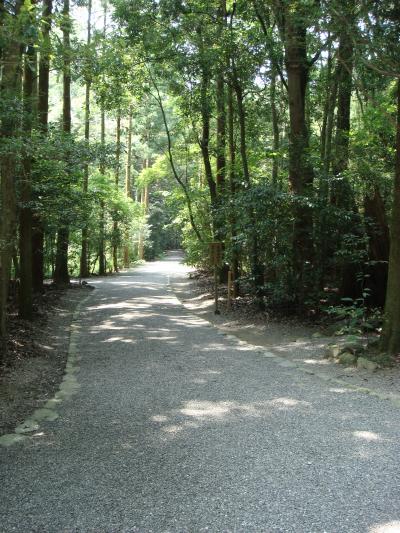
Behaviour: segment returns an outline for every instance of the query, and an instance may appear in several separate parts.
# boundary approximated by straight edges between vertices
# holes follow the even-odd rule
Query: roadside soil
[[[30,322],[19,318],[15,309],[11,307],[9,318],[8,358],[0,369],[0,435],[11,432],[36,409],[42,406],[46,401],[52,397],[58,388],[64,374],[69,345],[70,329],[74,311],[79,302],[90,293],[91,287],[72,284],[70,289],[60,290],[48,286],[43,294],[35,300],[36,311],[34,320]]]
[[[346,337],[328,335],[322,327],[308,322],[303,323],[297,318],[276,318],[265,312],[261,313],[252,307],[249,299],[239,298],[228,310],[226,298],[226,287],[220,287],[220,315],[214,314],[214,299],[212,283],[210,279],[197,273],[194,269],[187,267],[187,272],[177,274],[170,279],[171,286],[177,296],[186,308],[210,322],[224,333],[234,335],[240,340],[255,346],[262,347],[294,364],[310,374],[314,374],[338,386],[341,384],[356,388],[363,388],[367,392],[377,393],[382,397],[393,399],[400,407],[400,364],[387,368],[380,368],[374,372],[358,369],[354,366],[346,367],[325,357],[327,345],[345,343]]]

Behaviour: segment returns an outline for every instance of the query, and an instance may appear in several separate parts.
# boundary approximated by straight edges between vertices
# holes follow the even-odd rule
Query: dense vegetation
[[[33,318],[33,295],[49,277],[58,285],[69,284],[70,277],[113,272],[139,258],[152,259],[168,247],[183,246],[192,265],[208,266],[208,244],[215,240],[223,245],[222,279],[230,268],[235,278],[235,293],[250,290],[259,308],[269,305],[308,315],[329,308],[351,313],[372,313],[375,308],[386,310],[380,349],[395,355],[400,351],[400,7],[392,0],[237,0],[114,0],[110,3],[53,4],[52,0],[0,0],[1,119],[0,334],[5,340],[7,300],[11,280],[19,280],[19,308],[22,318]]]

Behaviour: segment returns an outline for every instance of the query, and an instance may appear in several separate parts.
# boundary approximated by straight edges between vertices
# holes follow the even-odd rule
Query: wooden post
[[[219,272],[222,256],[222,246],[220,242],[213,242],[209,244],[210,261],[214,268],[214,288],[215,308],[214,313],[219,316],[220,313],[219,309],[218,294]]]
[[[227,296],[227,306],[229,310],[231,309],[231,305],[232,289],[232,278],[233,278],[231,269],[228,272],[228,277]]]

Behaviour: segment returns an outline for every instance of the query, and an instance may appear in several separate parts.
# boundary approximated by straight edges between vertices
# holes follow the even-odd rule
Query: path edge
[[[180,299],[171,281],[170,275],[168,275],[167,286],[176,298],[185,309],[198,318],[200,318],[210,326],[216,329],[218,334],[226,338],[239,344],[239,346],[245,346],[256,353],[260,354],[273,361],[280,366],[287,368],[291,368],[296,369],[304,374],[313,375],[325,382],[340,386],[349,390],[363,394],[367,394],[378,398],[381,400],[388,401],[395,407],[400,409],[400,394],[390,393],[385,393],[368,387],[364,387],[350,384],[345,381],[335,377],[330,377],[325,374],[314,369],[310,370],[306,369],[294,362],[289,360],[283,356],[278,355],[268,350],[264,347],[259,345],[255,345],[241,339],[234,334],[225,332],[219,325],[212,322],[203,317],[198,315],[191,309]]]
[[[77,340],[79,336],[81,327],[79,323],[79,319],[83,308],[92,297],[96,289],[92,289],[90,293],[77,304],[72,314],[71,322],[69,328],[69,342],[66,361],[63,378],[57,391],[51,399],[47,400],[43,406],[34,410],[32,414],[21,423],[17,425],[13,433],[8,433],[0,436],[0,447],[7,447],[33,437],[40,431],[40,423],[47,421],[55,421],[59,416],[56,409],[66,400],[70,398],[79,391],[80,385],[75,375],[80,369],[78,362],[81,358],[77,351]]]

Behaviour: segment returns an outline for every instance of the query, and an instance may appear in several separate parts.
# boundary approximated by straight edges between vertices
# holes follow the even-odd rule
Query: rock
[[[365,349],[364,345],[360,342],[354,341],[350,342],[346,342],[342,345],[340,349],[340,353],[351,352],[349,353],[358,354],[364,351]]]
[[[357,358],[355,354],[348,352],[344,352],[340,354],[338,361],[339,363],[347,366],[351,366],[356,364],[357,360]]]
[[[324,357],[327,358],[335,358],[339,356],[340,352],[341,349],[339,345],[335,344],[329,344],[326,349],[326,351]]]
[[[377,370],[379,365],[375,362],[371,360],[364,357],[359,357],[357,361],[357,368],[360,369],[364,369],[373,372]]]
[[[321,336],[323,335],[319,332],[316,332],[312,334],[311,338],[316,339],[323,337]]]

